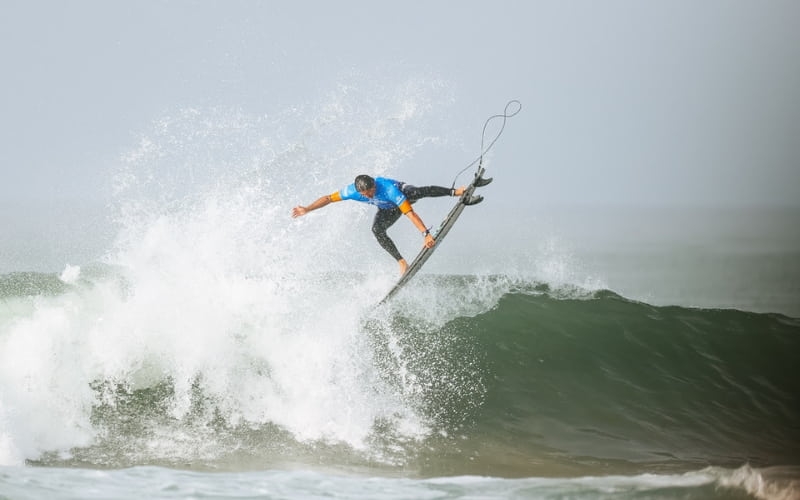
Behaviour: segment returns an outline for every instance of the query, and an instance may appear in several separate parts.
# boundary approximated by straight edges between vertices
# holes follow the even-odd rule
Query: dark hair
[[[357,191],[362,192],[370,189],[375,186],[375,180],[371,177],[367,175],[360,175],[355,178],[354,183]]]

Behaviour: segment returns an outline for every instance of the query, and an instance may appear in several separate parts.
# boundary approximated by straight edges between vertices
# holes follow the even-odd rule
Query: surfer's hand
[[[305,207],[301,206],[298,206],[292,209],[292,217],[295,218],[305,215],[308,211]]]
[[[425,247],[430,248],[432,248],[435,244],[435,240],[432,235],[426,233],[425,238]]]

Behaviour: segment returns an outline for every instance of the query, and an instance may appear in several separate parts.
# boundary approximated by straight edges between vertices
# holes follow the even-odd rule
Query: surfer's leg
[[[431,197],[451,196],[456,195],[455,190],[450,188],[439,186],[415,186],[408,184],[404,184],[402,187],[403,192],[411,203],[422,198]]]
[[[449,188],[435,185],[427,186],[416,186],[408,184],[402,184],[401,189],[411,203],[413,203],[420,199],[428,197],[456,196],[458,197],[462,196],[468,186],[463,186],[456,188]],[[475,180],[473,184],[477,187],[482,187],[487,185],[492,182],[492,178],[481,178]]]
[[[372,227],[372,231],[381,246],[394,258],[399,261],[403,259],[396,246],[392,240],[388,236],[387,231],[400,217],[402,212],[397,208],[385,210],[380,208],[375,215]]]

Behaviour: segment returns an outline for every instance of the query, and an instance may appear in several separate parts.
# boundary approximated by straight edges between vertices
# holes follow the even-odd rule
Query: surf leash
[[[482,165],[484,156],[493,146],[503,132],[508,118],[511,118],[520,112],[522,107],[520,101],[516,100],[511,100],[506,105],[502,114],[498,114],[488,117],[485,123],[482,132],[481,147],[481,151],[478,157],[456,174],[450,189],[454,189],[458,177],[466,171],[477,164],[479,169]],[[503,120],[500,129],[497,134],[488,146],[484,147],[486,136],[486,131],[489,124],[492,120],[499,118]],[[508,110],[513,106],[517,107],[512,113]]]

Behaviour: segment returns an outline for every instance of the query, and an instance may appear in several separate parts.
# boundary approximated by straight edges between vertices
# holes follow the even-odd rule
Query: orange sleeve
[[[330,195],[329,196],[330,201],[333,202],[337,202],[342,200],[340,193],[337,191]]]
[[[404,200],[399,206],[399,208],[402,214],[406,214],[411,211],[412,211],[412,207],[409,201],[408,200]]]

